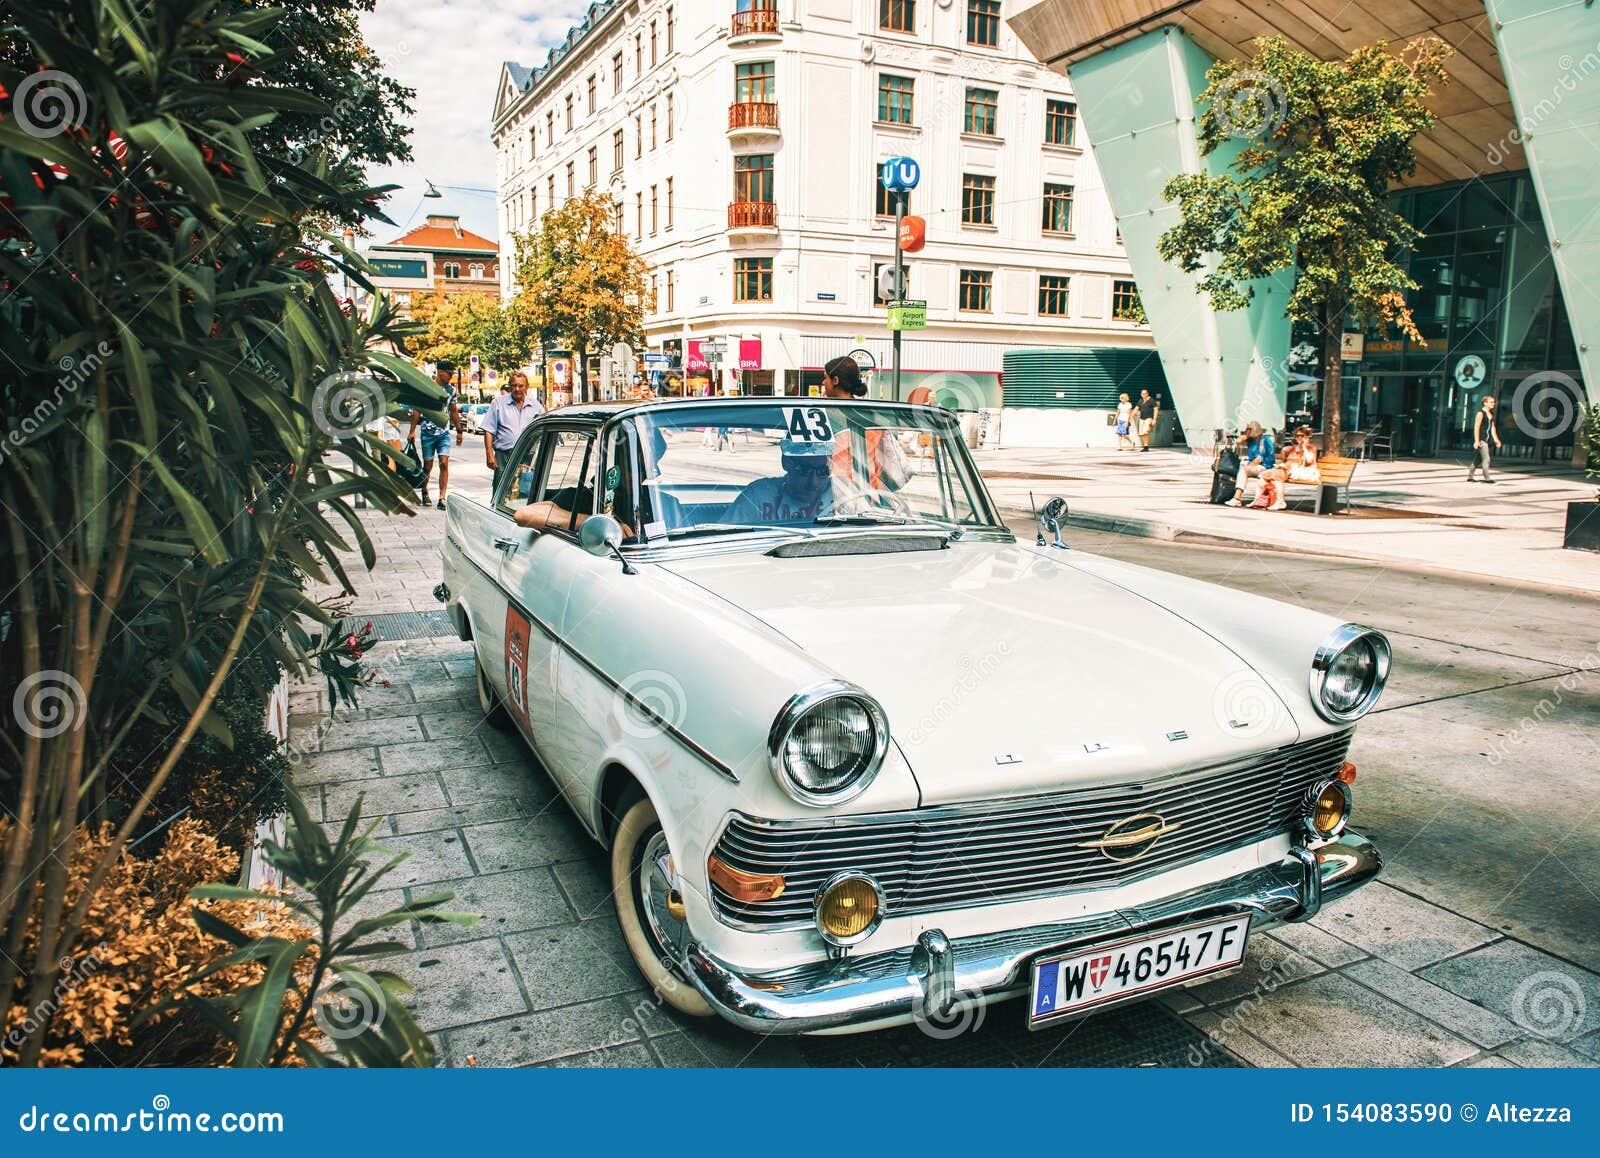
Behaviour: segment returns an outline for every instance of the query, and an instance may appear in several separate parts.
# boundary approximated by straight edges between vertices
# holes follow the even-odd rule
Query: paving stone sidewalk
[[[474,929],[401,929],[397,934],[414,947],[394,964],[416,987],[414,1006],[424,1026],[436,1034],[444,1065],[726,1066],[854,1063],[862,1053],[892,1064],[1139,1064],[1138,1041],[1119,1053],[1104,1042],[1162,1033],[1151,1007],[1104,1016],[1054,1034],[1021,1033],[1022,1011],[1015,1004],[991,1008],[982,1034],[936,1043],[909,1029],[882,1041],[757,1039],[722,1027],[687,1026],[659,1009],[640,983],[615,925],[606,860],[566,807],[519,737],[487,727],[476,704],[471,647],[450,636],[381,643],[369,657],[390,685],[364,692],[359,709],[331,713],[323,687],[306,683],[291,694],[291,745],[300,751],[296,776],[315,815],[333,824],[359,796],[368,812],[384,816],[385,845],[413,854],[395,876],[396,889],[369,899],[374,912],[421,892],[454,889],[457,908],[484,914]],[[1162,1064],[1505,1066],[1591,1065],[1600,1060],[1600,976],[1381,881],[1309,922],[1255,938],[1245,970],[1164,996],[1160,1004],[1221,1044]],[[353,605],[358,614],[432,610],[444,516],[430,509],[412,518],[368,518],[381,561]]]

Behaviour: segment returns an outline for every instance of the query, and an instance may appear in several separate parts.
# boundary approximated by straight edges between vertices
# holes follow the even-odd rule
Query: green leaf
[[[214,215],[220,210],[220,194],[215,182],[206,168],[201,154],[176,120],[168,117],[131,126],[121,133],[126,140],[153,155],[174,171],[190,194],[198,199]]]
[[[278,1027],[284,1015],[283,1002],[294,966],[309,945],[307,941],[280,944],[266,960],[266,970],[261,982],[249,991],[249,998],[241,1008],[239,1019],[238,1052],[234,1065],[253,1069],[264,1064],[270,1057],[277,1039]]]

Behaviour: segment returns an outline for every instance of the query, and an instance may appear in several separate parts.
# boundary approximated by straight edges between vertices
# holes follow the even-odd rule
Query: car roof
[[[576,403],[548,411],[544,417],[551,419],[603,421],[618,417],[686,407],[727,406],[771,407],[776,406],[820,406],[832,408],[860,405],[895,408],[922,413],[933,412],[954,420],[954,414],[940,407],[876,399],[835,399],[793,396],[763,396],[741,395],[735,396],[614,400]]]

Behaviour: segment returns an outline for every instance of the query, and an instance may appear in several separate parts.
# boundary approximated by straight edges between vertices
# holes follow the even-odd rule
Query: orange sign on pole
[[[904,252],[913,253],[921,250],[924,246],[926,238],[926,221],[918,216],[906,216],[901,219],[898,238],[900,247]]]

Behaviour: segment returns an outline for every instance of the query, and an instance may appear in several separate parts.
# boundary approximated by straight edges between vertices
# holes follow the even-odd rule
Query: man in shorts
[[[420,423],[419,452],[423,467],[423,476],[419,491],[422,503],[426,505],[430,502],[429,487],[434,459],[439,459],[439,496],[436,506],[440,511],[445,510],[451,437],[451,431],[424,417],[420,410],[412,409],[407,440],[418,436]],[[452,362],[440,361],[436,366],[434,377],[437,384],[447,392],[446,407],[449,426],[453,429],[456,444],[460,445],[465,437],[455,389],[452,383],[455,368]]]
[[[1160,401],[1152,397],[1149,389],[1142,389],[1139,401],[1136,406],[1137,418],[1137,428],[1142,452],[1148,452],[1150,445],[1150,436],[1160,412]]]

